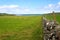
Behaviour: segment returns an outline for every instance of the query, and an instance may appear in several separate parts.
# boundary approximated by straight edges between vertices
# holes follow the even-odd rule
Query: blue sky
[[[60,0],[0,0],[0,12],[3,13],[16,14],[40,14],[47,13],[48,11],[48,13],[53,11],[58,12],[60,12]]]

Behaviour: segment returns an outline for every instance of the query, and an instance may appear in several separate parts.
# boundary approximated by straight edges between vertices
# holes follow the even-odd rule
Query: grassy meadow
[[[41,20],[42,22],[41,16],[0,16],[0,40],[43,40],[43,36],[42,38],[43,33],[41,32],[43,32],[42,29],[42,24]]]
[[[48,14],[44,16],[46,17],[46,18],[50,20],[53,20],[54,18],[52,14]],[[56,21],[60,23],[60,13],[56,13],[55,15],[56,19]]]

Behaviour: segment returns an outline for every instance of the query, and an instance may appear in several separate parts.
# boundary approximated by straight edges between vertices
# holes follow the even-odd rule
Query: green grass
[[[42,29],[42,24],[41,20],[42,22],[41,16],[0,16],[0,40],[43,40],[42,34],[43,36]]]
[[[55,16],[56,16],[56,21],[60,23],[60,13],[58,14],[57,12]],[[52,20],[53,20],[53,15],[49,14],[44,16],[47,17],[45,18]]]

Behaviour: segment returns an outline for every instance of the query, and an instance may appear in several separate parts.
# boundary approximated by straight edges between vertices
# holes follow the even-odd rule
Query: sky
[[[0,0],[0,13],[4,13],[15,14],[40,14],[49,13],[53,11],[58,12],[60,12],[60,0]]]

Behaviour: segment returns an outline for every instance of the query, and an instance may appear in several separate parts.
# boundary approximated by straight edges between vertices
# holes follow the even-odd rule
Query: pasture
[[[42,21],[41,16],[0,16],[0,40],[43,40],[43,35],[42,37],[43,33],[42,26]]]
[[[49,14],[44,16],[46,17],[46,18],[50,20],[53,20],[53,18],[54,20],[53,15]],[[55,17],[56,15],[56,21],[60,23],[60,13],[56,13]]]

